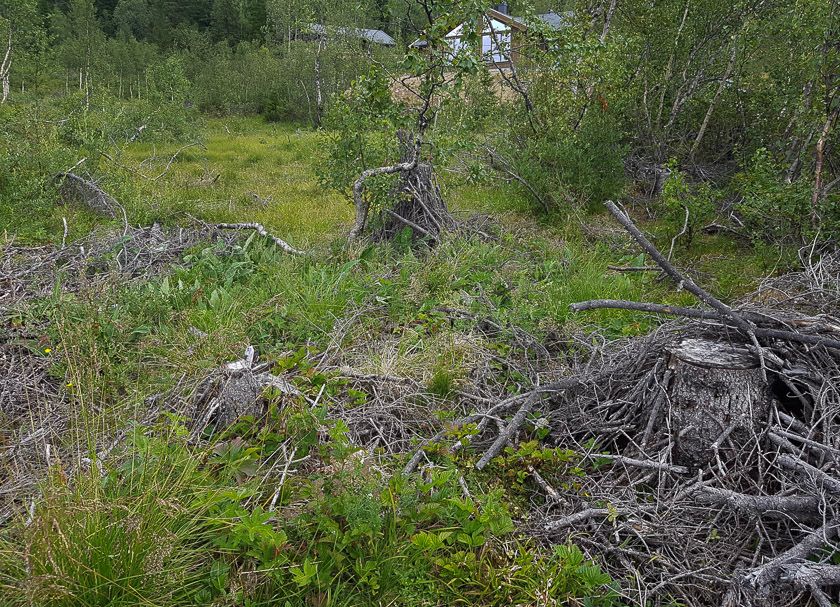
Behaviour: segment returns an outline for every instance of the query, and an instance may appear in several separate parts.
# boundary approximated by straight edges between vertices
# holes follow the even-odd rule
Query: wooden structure
[[[541,21],[550,28],[559,29],[566,23],[570,15],[551,12],[535,16],[531,19],[513,16],[508,13],[506,4],[499,4],[497,8],[488,10],[484,15],[481,37],[481,53],[483,61],[494,69],[503,70],[518,65],[521,59],[519,50],[526,44],[525,39],[535,20]],[[469,25],[464,23],[447,33],[445,39],[453,54],[460,52],[466,45],[464,41],[465,33]],[[420,39],[411,44],[416,48],[424,48],[428,41]]]

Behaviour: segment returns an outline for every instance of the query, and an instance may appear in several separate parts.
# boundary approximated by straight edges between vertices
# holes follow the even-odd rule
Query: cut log
[[[767,418],[773,397],[770,388],[764,379],[758,358],[744,346],[699,339],[686,339],[668,352],[668,364],[674,378],[670,388],[670,421],[675,443],[674,460],[689,467],[700,467],[713,459],[716,442],[726,432],[730,433],[727,439],[736,442],[752,435]]]

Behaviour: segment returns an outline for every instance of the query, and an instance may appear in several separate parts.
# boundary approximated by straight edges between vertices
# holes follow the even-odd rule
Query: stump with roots
[[[397,201],[392,208],[383,209],[380,226],[375,234],[375,238],[389,240],[394,238],[407,227],[412,229],[414,239],[425,238],[437,243],[442,233],[454,229],[455,223],[442,196],[431,164],[417,160],[413,168],[400,173],[400,178],[388,197]],[[398,131],[397,136],[400,147],[400,163],[411,163],[413,155],[418,153],[414,136],[404,131]]]
[[[454,229],[455,223],[442,197],[434,176],[432,166],[427,163],[418,163],[414,169],[403,173],[393,192],[392,198],[396,199],[396,203],[392,208],[383,210],[380,227],[375,233],[374,238],[388,240],[393,239],[407,227],[412,229],[414,238],[419,239],[426,238],[436,243],[443,233]]]
[[[431,163],[420,161],[420,146],[415,136],[400,130],[397,134],[400,146],[400,162],[395,165],[366,170],[354,184],[354,196],[356,208],[356,224],[350,235],[351,239],[359,237],[365,229],[369,206],[361,197],[365,181],[374,176],[399,173],[399,179],[389,194],[389,199],[395,201],[391,206],[382,209],[378,226],[372,233],[373,240],[391,240],[408,228],[412,230],[414,240],[425,240],[431,243],[438,243],[443,233],[455,229],[457,225],[441,195]]]
[[[771,390],[762,372],[759,361],[746,347],[702,339],[685,339],[669,350],[668,368],[673,378],[670,388],[670,405],[669,418],[675,447],[674,458],[677,463],[693,467],[700,467],[712,461],[723,442],[736,446],[753,438],[767,420],[772,400]]]

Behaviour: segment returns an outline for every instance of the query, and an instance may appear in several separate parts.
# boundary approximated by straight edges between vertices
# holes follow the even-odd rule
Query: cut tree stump
[[[670,423],[675,446],[674,462],[691,467],[701,467],[715,458],[715,450],[725,442],[735,445],[756,433],[762,424],[766,423],[772,398],[771,388],[764,379],[759,360],[745,346],[700,339],[687,339],[668,351],[668,365],[673,377],[669,391],[671,404],[670,411]]]
[[[263,396],[266,390],[272,388],[285,395],[297,396],[301,393],[288,381],[269,372],[271,363],[256,364],[256,351],[249,345],[243,359],[226,364],[209,375],[197,389],[194,404],[192,436],[197,437],[210,425],[218,429],[224,429],[243,417],[248,416],[259,419],[265,412],[267,404]]]
[[[400,178],[390,193],[389,198],[395,201],[394,205],[383,210],[380,227],[376,238],[382,240],[392,240],[406,228],[412,229],[414,239],[426,239],[432,242],[437,242],[443,233],[455,229],[456,223],[443,198],[434,174],[433,166],[428,162],[418,160],[411,169],[400,173]],[[412,134],[400,130],[397,134],[401,153],[400,164],[408,165],[415,154],[419,154],[415,138]]]

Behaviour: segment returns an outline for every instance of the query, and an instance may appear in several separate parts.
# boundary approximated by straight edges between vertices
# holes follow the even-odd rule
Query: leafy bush
[[[685,240],[686,246],[690,246],[699,227],[707,223],[712,219],[716,208],[713,191],[710,185],[704,182],[693,184],[689,182],[686,174],[679,170],[677,161],[673,159],[667,165],[669,173],[662,190],[662,201],[667,219],[673,224],[675,229],[680,231],[680,225],[686,229]]]
[[[369,73],[358,78],[343,97],[337,97],[327,114],[325,122],[326,132],[324,161],[319,169],[319,177],[323,185],[341,192],[351,199],[352,185],[361,173],[366,169],[395,162],[398,156],[396,132],[404,123],[405,118],[392,98],[389,82],[380,69],[371,69]],[[393,181],[392,177],[384,176],[366,181],[366,195],[371,198],[373,205],[384,202],[388,190]]]
[[[813,186],[807,179],[800,179],[791,183],[784,182],[782,168],[767,149],[761,148],[753,155],[747,168],[735,177],[732,186],[741,199],[736,208],[743,221],[748,234],[755,240],[766,240],[772,242],[799,243],[811,233],[810,198]]]

